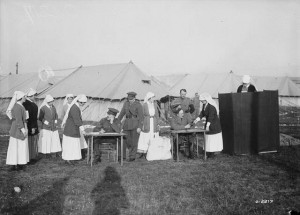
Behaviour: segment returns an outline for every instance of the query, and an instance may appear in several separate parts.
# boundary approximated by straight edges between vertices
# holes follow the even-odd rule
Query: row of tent
[[[35,88],[38,93],[38,103],[40,104],[45,96],[49,94],[56,98],[55,103],[59,116],[61,112],[65,95],[71,93],[75,95],[82,94],[86,94],[89,99],[86,107],[83,113],[83,119],[90,121],[96,121],[105,116],[108,107],[112,107],[120,110],[129,91],[136,91],[138,100],[143,100],[147,92],[152,91],[156,96],[157,100],[167,95],[174,96],[178,96],[180,89],[186,89],[190,98],[196,93],[209,92],[216,100],[219,93],[227,93],[236,92],[237,88],[241,83],[241,76],[232,73],[222,74],[205,74],[205,73],[189,75],[190,74],[178,76],[177,79],[173,76],[165,77],[152,77],[147,75],[138,68],[133,62],[119,64],[111,64],[85,67],[81,66],[70,71],[70,74],[64,77],[60,76],[49,77],[46,81],[42,81],[37,73],[33,73],[14,75],[8,75],[0,78],[0,112],[4,113],[15,90],[26,92],[31,88]],[[300,106],[300,88],[287,77],[253,77],[252,82],[259,91],[264,90],[278,90],[279,96],[280,104],[285,105]]]

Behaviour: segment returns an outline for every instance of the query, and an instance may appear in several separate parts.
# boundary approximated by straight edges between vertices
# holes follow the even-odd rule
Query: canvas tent
[[[38,93],[40,93],[51,86],[51,85],[56,81],[52,79],[52,83],[41,81],[38,76],[38,73],[28,73],[24,74],[13,74],[5,76],[4,78],[0,80],[0,112],[4,114],[6,110],[13,95],[15,91],[20,91],[27,92],[31,88],[35,89]]]
[[[170,95],[175,96],[179,96],[180,89],[187,89],[187,97],[193,97],[196,92],[200,93],[207,92],[211,94],[214,99],[217,99],[219,93],[227,93],[236,92],[239,85],[241,84],[242,77],[231,72],[226,74],[209,74],[205,73],[189,75],[184,76],[181,80],[172,86],[169,90]],[[254,84],[258,91],[269,90],[278,90],[279,94],[279,102],[281,105],[296,106],[300,106],[300,90],[292,80],[288,77],[273,77],[253,76],[252,79],[252,83]]]
[[[15,91],[19,91],[28,92],[30,88],[32,88],[36,90],[38,94],[40,94],[44,91],[49,88],[56,83],[63,79],[65,74],[72,73],[74,70],[74,68],[70,69],[58,70],[53,70],[54,74],[54,76],[49,76],[47,80],[41,80],[39,76],[39,73],[35,72],[35,73],[12,74],[4,76],[1,76],[0,85],[0,113],[4,114],[6,110],[13,95]]]
[[[112,107],[121,110],[126,97],[127,97],[127,92],[134,91],[137,93],[136,99],[143,100],[147,92],[151,91],[155,94],[157,99],[159,99],[167,94],[167,90],[141,71],[132,61],[128,63],[118,64],[112,64],[93,66],[81,67],[59,82],[46,90],[37,97],[41,99],[39,102],[48,94],[52,95],[56,99],[54,104],[58,110],[59,118],[62,111],[63,103],[66,94],[71,93],[75,95],[84,94],[89,98],[83,113],[83,119],[90,121],[99,121],[103,116],[105,118],[108,107]]]

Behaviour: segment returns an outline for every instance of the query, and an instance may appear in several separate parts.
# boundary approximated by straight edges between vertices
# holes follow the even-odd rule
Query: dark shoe
[[[129,162],[131,162],[135,161],[135,158],[131,158],[130,157]]]
[[[138,157],[141,158],[146,158],[146,153],[140,153],[142,154]]]
[[[8,171],[10,172],[14,171],[18,171],[18,169],[17,165],[12,165],[14,166],[10,167]]]
[[[31,159],[29,163],[28,161],[28,165],[32,165],[36,164],[38,160],[36,159]]]
[[[69,165],[73,165],[75,164],[71,161],[67,160],[66,162],[65,160],[65,164]]]
[[[18,165],[18,170],[22,170],[20,171],[25,170],[26,170],[26,166],[24,165]]]
[[[207,158],[215,158],[215,154],[216,153],[211,152],[207,153]]]

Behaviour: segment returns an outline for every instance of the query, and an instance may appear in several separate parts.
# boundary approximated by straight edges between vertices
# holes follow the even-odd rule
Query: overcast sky
[[[19,73],[36,72],[43,66],[48,66],[55,69],[116,63],[126,63],[131,60],[145,73],[153,75],[161,75],[179,73],[194,73],[205,72],[222,73],[232,71],[238,74],[288,76],[300,76],[300,0],[224,0],[206,1],[160,0],[148,1],[144,0],[134,1],[124,0],[120,1],[46,0],[0,0],[0,58],[1,74],[15,72],[15,64],[19,62]]]

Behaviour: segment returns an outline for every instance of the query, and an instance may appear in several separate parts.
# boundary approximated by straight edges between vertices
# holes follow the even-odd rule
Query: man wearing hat
[[[175,116],[171,118],[170,123],[172,131],[173,130],[180,130],[187,129],[191,128],[192,120],[192,118],[190,114],[189,113],[185,113],[180,107],[175,113],[176,114]],[[185,134],[179,134],[179,145],[186,146],[184,150],[184,153],[186,157],[193,159],[194,157],[193,148],[195,140],[195,135],[191,134],[192,133],[189,133]],[[177,146],[174,142],[174,149],[175,151],[177,150]]]
[[[255,87],[255,86],[250,83],[250,79],[251,79],[249,75],[244,75],[242,79],[243,84],[238,87],[237,91],[238,93],[251,92],[257,92],[256,88]]]
[[[114,132],[120,133],[121,131],[121,123],[116,117],[116,116],[119,111],[113,108],[108,108],[107,117],[101,119],[99,123],[94,129],[95,132],[104,133],[116,133]],[[114,145],[115,146],[117,141],[116,137],[102,137],[100,138],[95,138],[94,144],[95,154],[95,162],[100,162],[101,160],[101,143],[110,143]],[[124,155],[126,154],[126,150],[124,149],[127,148],[123,146],[123,151]],[[120,148],[118,153],[120,158],[120,150],[121,152]]]
[[[181,89],[180,92],[180,97],[175,99],[171,104],[171,108],[174,114],[179,108],[181,109],[186,113],[192,114],[195,110],[194,106],[190,98],[186,97],[187,92],[186,89]],[[180,106],[177,105],[180,104]]]
[[[28,142],[29,154],[29,158],[30,162],[32,162],[36,161],[38,154],[38,132],[39,134],[38,127],[38,121],[37,116],[38,118],[38,107],[35,103],[35,98],[36,92],[34,89],[30,88],[30,90],[26,93],[27,97],[24,103],[23,104],[24,107],[28,113],[27,125],[28,127]]]
[[[126,116],[123,127],[124,133],[126,133],[126,143],[129,150],[129,161],[134,161],[136,157],[137,147],[139,137],[139,133],[141,132],[143,120],[144,118],[143,112],[143,108],[140,102],[135,99],[135,98],[137,94],[134,92],[130,92],[129,91],[128,96],[118,117],[118,119],[121,121],[125,115],[125,118]]]

